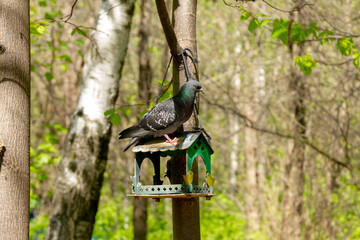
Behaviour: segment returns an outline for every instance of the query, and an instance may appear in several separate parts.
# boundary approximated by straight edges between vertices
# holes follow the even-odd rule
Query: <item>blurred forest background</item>
[[[205,128],[213,139],[211,143],[215,153],[212,158],[216,197],[209,201],[200,199],[201,235],[202,239],[298,239],[295,235],[305,239],[360,239],[360,76],[359,71],[360,1],[338,0],[303,2],[301,10],[294,8],[296,1],[284,0],[247,2],[198,0],[197,17],[197,40],[200,80],[206,95],[201,96],[200,117]],[[48,228],[57,167],[61,159],[65,139],[77,102],[86,52],[94,47],[89,32],[102,30],[95,28],[101,1],[97,0],[70,1],[60,0],[31,1],[31,77],[31,206],[30,239],[44,239]],[[107,163],[92,239],[134,239],[134,225],[146,221],[148,239],[172,239],[171,200],[165,199],[159,203],[149,200],[140,206],[147,206],[147,218],[134,219],[134,200],[126,196],[132,190],[129,176],[133,174],[133,153],[121,151],[127,142],[116,139],[119,131],[137,122],[140,114],[154,103],[170,54],[156,10],[155,1],[138,0],[135,4],[127,53],[122,73],[115,109],[103,115],[113,123]],[[144,97],[143,87],[139,83],[139,66],[145,52],[149,58],[147,77],[151,75],[148,95]],[[162,99],[172,96],[170,87]],[[171,70],[165,84],[170,85]],[[200,173],[206,172],[200,162]],[[151,178],[153,172],[143,172]],[[108,13],[100,11],[100,17]],[[147,42],[144,49],[144,35]],[[200,182],[206,177],[200,175]]]

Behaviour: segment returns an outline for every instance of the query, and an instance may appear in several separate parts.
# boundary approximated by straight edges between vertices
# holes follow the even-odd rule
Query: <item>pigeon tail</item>
[[[126,151],[138,140],[138,137],[133,137],[129,143],[125,148],[123,151],[125,152]]]
[[[135,125],[133,126],[128,128],[119,133],[119,139],[123,139],[127,138],[138,137],[146,135],[150,131],[145,130],[137,125]]]

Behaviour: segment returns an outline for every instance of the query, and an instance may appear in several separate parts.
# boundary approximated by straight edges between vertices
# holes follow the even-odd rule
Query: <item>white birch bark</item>
[[[90,239],[92,232],[99,201],[100,191],[107,160],[108,146],[111,134],[111,125],[108,119],[104,117],[104,112],[113,107],[117,97],[120,79],[127,48],[134,5],[134,1],[120,0],[106,0],[101,3],[100,11],[95,30],[91,32],[92,45],[88,52],[83,70],[83,80],[76,109],[73,115],[70,128],[67,137],[55,183],[52,205],[52,210],[47,239]]]

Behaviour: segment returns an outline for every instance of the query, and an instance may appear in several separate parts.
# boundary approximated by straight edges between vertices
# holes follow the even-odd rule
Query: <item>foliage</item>
[[[336,39],[333,37],[334,33],[328,29],[321,29],[316,22],[312,22],[307,26],[292,20],[287,20],[283,18],[272,18],[263,14],[255,14],[247,10],[243,7],[238,8],[241,12],[239,21],[244,21],[250,19],[248,27],[248,30],[253,33],[258,28],[260,29],[267,24],[272,23],[272,32],[271,36],[280,40],[284,45],[288,46],[289,42],[299,44],[309,40],[315,40],[323,44]],[[359,63],[360,55],[359,51],[355,46],[352,38],[345,37],[337,40],[336,46],[344,57],[352,54],[353,60],[353,65],[357,68],[359,68]],[[301,71],[308,75],[310,74],[312,68],[316,67],[315,61],[313,59],[310,55],[307,55],[302,58],[298,56],[295,57],[295,65],[298,65]]]
[[[288,90],[289,68],[294,64],[305,74],[311,74],[311,81],[305,82],[308,88],[306,93],[307,119],[311,127],[306,136],[323,152],[343,162],[350,164],[355,178],[351,176],[349,170],[337,165],[330,159],[309,147],[305,150],[306,162],[304,169],[306,173],[303,212],[303,235],[311,239],[360,239],[359,190],[352,185],[357,182],[360,154],[359,121],[359,72],[351,64],[359,68],[360,53],[358,49],[359,39],[338,30],[343,30],[345,13],[341,9],[343,3],[333,0],[334,9],[323,7],[322,16],[309,17],[309,24],[292,21],[269,8],[260,10],[265,14],[258,14],[248,8],[242,8],[239,12],[225,6],[222,1],[211,1],[203,0],[198,3],[197,37],[199,60],[199,72],[206,94],[201,100],[201,122],[213,138],[212,145],[215,150],[212,169],[216,178],[215,187],[216,196],[210,201],[200,201],[201,233],[203,239],[277,239],[280,230],[284,187],[287,180],[284,174],[285,164],[289,158],[288,147],[293,143],[286,137],[292,134],[291,125],[294,121],[288,108],[292,94]],[[67,14],[59,2],[43,0],[31,3],[31,24],[32,87],[31,170],[31,206],[30,239],[43,239],[46,233],[53,181],[66,132],[65,126],[69,126],[80,84],[83,53],[89,49],[89,27],[95,21],[91,13],[101,1],[85,2],[77,5],[71,22],[82,24],[75,26],[65,22]],[[119,142],[113,140],[111,147],[92,239],[133,239],[132,202],[126,195],[130,189],[129,176],[132,172],[132,154],[120,152]],[[132,124],[149,110],[137,98],[138,37],[137,24],[141,15],[137,8],[127,57],[122,76],[118,102],[114,108],[103,112],[113,124],[114,140],[119,131]],[[265,128],[268,132],[256,131],[257,138],[263,137],[260,149],[256,149],[256,154],[263,155],[264,161],[256,167],[264,169],[264,183],[258,178],[259,196],[261,208],[260,230],[253,232],[248,232],[244,200],[246,193],[247,146],[244,139],[247,114],[245,108],[252,105],[254,110],[261,108],[263,122],[255,127]],[[148,239],[171,239],[171,201],[163,201],[159,203],[149,202]],[[162,58],[168,59],[165,39],[161,34],[150,36],[150,51],[154,76],[163,76]],[[360,5],[353,1],[350,16],[354,33],[359,32],[356,16]],[[304,45],[306,54],[289,59],[288,52],[290,46]],[[152,103],[154,103],[161,80],[152,79]],[[256,77],[262,77],[264,86],[260,94],[254,88]],[[333,237],[326,236],[324,219],[329,219]],[[158,20],[152,22],[152,32],[162,33]],[[172,96],[171,88],[159,99],[162,101]],[[238,132],[239,146],[234,146],[232,137]],[[236,156],[237,168],[231,165],[231,155]],[[229,178],[234,173],[236,178],[235,186],[230,184]],[[328,2],[317,1],[314,6],[327,6]],[[239,120],[239,128],[234,134],[234,123]],[[240,86],[235,85],[235,77],[240,77]],[[289,2],[279,1],[284,7]]]
[[[42,197],[39,192],[41,187],[49,178],[49,171],[52,165],[57,165],[60,161],[61,157],[59,155],[58,145],[59,143],[59,135],[66,133],[67,129],[63,126],[59,124],[47,125],[42,128],[46,131],[41,137],[41,143],[35,147],[32,146],[30,149],[30,159],[31,157],[30,166],[31,175],[30,194],[30,210],[33,211],[36,209],[41,207],[41,203]],[[48,194],[47,192],[47,197],[51,197],[51,190],[50,188]]]
[[[205,201],[202,203],[201,220],[201,230],[202,228],[201,237],[202,239],[213,240],[221,239],[228,240],[236,239],[240,240],[242,239],[246,239],[247,234],[245,229],[246,225],[246,221],[244,217],[239,212],[235,211],[236,207],[233,202],[229,199],[223,194],[221,194],[210,201]]]
[[[306,75],[310,75],[312,70],[312,68],[316,68],[316,62],[310,55],[306,54],[304,57],[298,56],[295,57],[295,65],[298,65],[301,71],[303,71]]]
[[[30,219],[30,228],[29,239],[32,240],[41,240],[45,239],[46,235],[49,218],[46,214],[42,214],[37,216],[34,219]]]

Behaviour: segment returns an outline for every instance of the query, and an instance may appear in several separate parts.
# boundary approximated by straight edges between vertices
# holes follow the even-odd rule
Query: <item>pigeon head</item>
[[[187,89],[192,92],[196,93],[199,92],[203,92],[201,93],[205,94],[203,90],[202,89],[200,82],[194,80],[190,80],[184,84],[181,89],[183,90]]]

